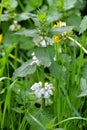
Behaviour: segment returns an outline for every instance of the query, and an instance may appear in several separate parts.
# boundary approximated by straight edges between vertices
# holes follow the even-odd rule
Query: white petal
[[[43,96],[45,92],[45,89],[43,88],[41,88],[40,92]]]
[[[39,67],[41,64],[41,63],[37,58],[36,63]]]
[[[38,85],[42,87],[42,82],[41,81],[37,84],[40,84]]]
[[[34,56],[36,54],[34,52],[30,55]]]
[[[41,93],[36,93],[37,98],[41,98],[42,94],[41,96]]]
[[[46,43],[44,39],[43,42],[42,40],[40,44],[42,45],[42,47],[46,47]]]
[[[48,92],[45,92],[44,94],[44,98],[49,98],[50,96]]]
[[[56,60],[56,54],[53,59],[55,62]]]
[[[33,60],[37,60],[37,57],[35,56],[32,57]]]
[[[15,25],[13,24],[11,25],[10,25],[9,29],[12,31],[16,30],[15,29]]]
[[[48,86],[48,82],[47,83],[46,81],[45,86]]]
[[[39,87],[38,83],[36,83],[32,85],[31,90],[35,90],[39,88]]]
[[[54,95],[53,94],[52,90],[48,90],[48,92],[50,95]]]
[[[17,24],[17,21],[16,20],[12,21],[15,23],[13,24]]]
[[[41,98],[42,95],[39,88],[38,90],[37,90],[34,92],[37,97],[40,98]]]
[[[31,66],[36,64],[36,61],[32,61],[30,64]]]
[[[53,86],[50,82],[49,87],[51,89],[53,89]]]

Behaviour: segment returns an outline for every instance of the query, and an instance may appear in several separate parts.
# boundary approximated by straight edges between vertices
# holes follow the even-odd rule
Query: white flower
[[[34,42],[36,46],[43,47],[47,47],[47,45],[53,45],[53,41],[55,41],[51,38],[47,37],[43,38],[42,36],[37,36],[39,37],[35,37],[33,38],[33,42]]]
[[[12,22],[15,24],[17,24],[17,21],[15,20]]]
[[[38,83],[34,83],[36,84],[32,85],[31,89],[34,90],[39,89],[39,87]]]
[[[44,40],[43,39],[40,43],[42,47],[46,47],[46,41]]]
[[[42,87],[42,82],[40,80],[38,84],[40,84],[38,85]]]
[[[30,55],[34,56],[36,54],[34,52]]]
[[[41,91],[40,93],[40,88],[36,90],[35,89],[34,94],[35,94],[37,98],[41,98],[42,96]]]
[[[13,24],[11,25],[10,25],[9,29],[10,31],[14,31],[15,29],[15,25]]]
[[[37,64],[39,67],[41,65],[41,61],[36,57],[34,51],[32,54],[32,60],[33,60],[30,65],[33,66],[31,65]]]
[[[47,98],[51,95],[53,95],[53,90],[54,88],[52,84],[48,84],[46,81],[45,86],[45,92],[44,97]]]
[[[43,96],[45,92],[45,88],[41,88],[40,92]]]
[[[44,98],[49,98],[50,96],[48,92],[45,92],[44,94]]]
[[[20,30],[21,26],[22,25],[17,24],[17,21],[14,21],[12,25],[9,26],[9,30],[11,31],[15,31]]]
[[[53,58],[54,61],[56,61],[56,54]]]
[[[36,83],[33,85],[32,85],[31,89],[33,90],[35,95],[36,95],[37,98],[49,98],[52,94],[53,96],[53,92],[54,88],[52,84],[50,82],[50,85],[47,81],[44,85],[44,87],[42,86],[42,82],[41,81],[37,83]]]

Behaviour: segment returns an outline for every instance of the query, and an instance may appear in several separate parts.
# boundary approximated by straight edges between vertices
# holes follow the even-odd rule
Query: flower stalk
[[[82,48],[82,49],[87,55],[87,50],[77,41],[71,37],[70,36],[68,37],[67,38],[75,43],[81,48]]]
[[[41,108],[44,109],[45,107],[45,98],[42,97],[42,101]]]
[[[44,66],[42,66],[42,88],[46,87],[45,86],[44,79]],[[42,101],[41,108],[44,109],[45,107],[45,99],[42,95]]]

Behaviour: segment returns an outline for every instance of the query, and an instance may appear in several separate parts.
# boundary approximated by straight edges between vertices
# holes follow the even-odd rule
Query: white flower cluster
[[[37,64],[39,67],[41,65],[41,61],[36,57],[34,51],[32,54],[32,58],[33,62],[32,60],[31,65]]]
[[[42,36],[37,36],[39,37],[35,37],[34,36],[33,41],[37,46],[42,47],[47,47],[47,45],[53,45],[53,39],[48,37],[47,38],[46,36],[44,40]]]
[[[12,23],[9,27],[10,32],[11,31],[17,31],[21,29],[21,25],[18,24],[17,21],[13,21],[13,25]]]
[[[41,81],[37,83],[36,83],[31,86],[31,90],[33,90],[35,95],[38,97],[36,98],[49,98],[52,94],[53,96],[53,92],[54,88],[52,84],[47,82],[46,81],[43,88],[42,83]]]

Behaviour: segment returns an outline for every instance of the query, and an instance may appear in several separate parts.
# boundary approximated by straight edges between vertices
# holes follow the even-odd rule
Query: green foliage
[[[42,5],[43,0],[29,0],[31,1],[26,0],[25,2],[26,4],[25,11],[30,11],[28,12],[33,11],[38,8]]]
[[[73,28],[72,26],[65,26],[67,27],[62,27],[58,28],[60,27],[52,29],[52,31],[50,31],[54,34],[60,34],[66,32],[71,32]]]
[[[28,61],[22,65],[22,66],[15,70],[15,72],[13,74],[13,78],[20,77],[24,77],[29,74],[33,74],[34,73],[36,69],[36,65],[34,63],[33,67],[31,64],[33,61],[34,60],[30,60]]]
[[[32,37],[36,36],[37,32],[37,30],[33,29],[35,30],[24,29],[20,31],[15,33],[15,34],[19,35],[23,35],[28,37]]]
[[[87,95],[87,32],[87,17],[86,12],[87,0],[23,0],[1,0],[0,3],[0,129],[3,130],[54,130],[86,130],[87,128],[87,103],[86,99]],[[48,95],[50,94],[49,98],[44,98],[44,90]],[[31,87],[34,85],[36,85],[35,92]],[[37,98],[37,95],[41,93],[43,93],[40,98]],[[50,87],[52,83],[53,89],[51,92]],[[49,84],[49,87],[45,88],[45,84]],[[40,86],[41,82],[43,86]]]
[[[54,57],[54,51],[52,47],[50,46],[47,48],[36,48],[35,50],[35,54],[38,59],[43,63],[41,64],[45,66],[43,67],[49,67],[51,63],[50,55],[49,54],[49,50],[51,53],[52,57]]]
[[[72,1],[68,0],[64,0],[64,9],[67,10],[68,10],[74,7],[77,1],[78,0],[70,0]]]
[[[81,22],[80,27],[80,31],[78,32],[83,33],[85,30],[86,32],[87,26],[87,16],[84,16],[84,17]]]

